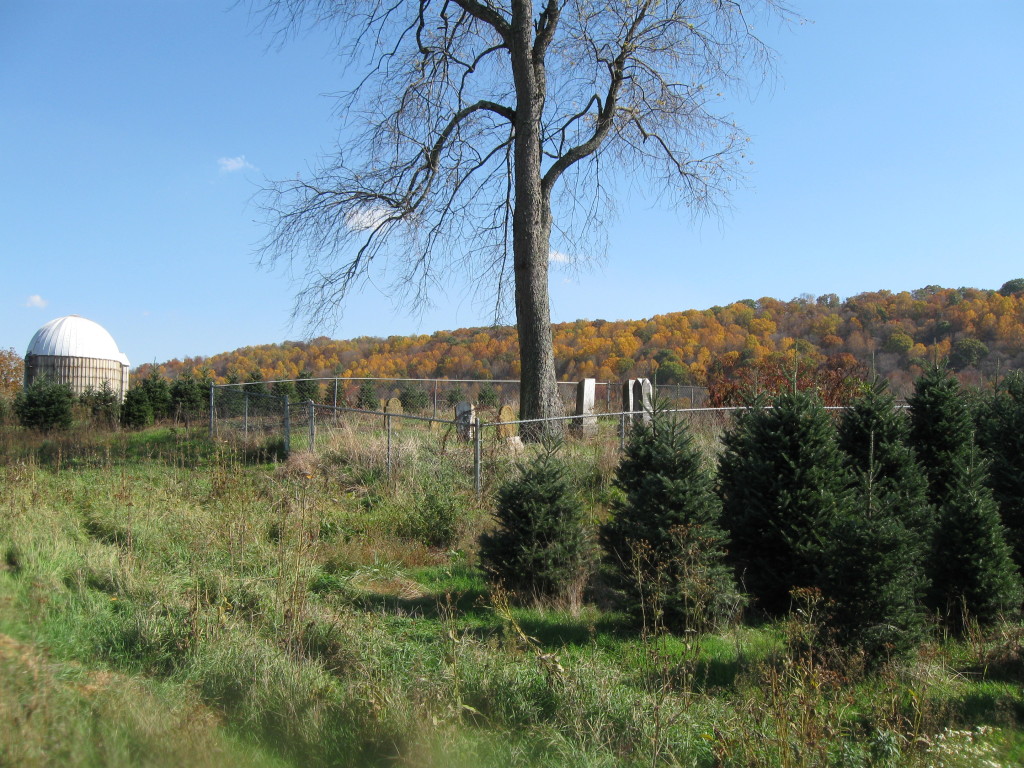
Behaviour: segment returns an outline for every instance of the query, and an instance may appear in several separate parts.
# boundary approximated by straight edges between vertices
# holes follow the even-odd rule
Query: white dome
[[[70,315],[52,320],[40,328],[31,339],[26,355],[77,357],[117,361],[127,366],[129,364],[126,357],[118,348],[112,336],[99,324],[77,315]]]

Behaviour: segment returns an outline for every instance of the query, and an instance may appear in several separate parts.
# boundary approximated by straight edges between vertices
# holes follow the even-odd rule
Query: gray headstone
[[[596,380],[592,378],[586,378],[578,382],[575,415],[581,418],[573,420],[572,425],[574,430],[583,435],[593,435],[597,433],[598,424],[597,418],[594,414],[596,394]]]
[[[455,413],[456,431],[459,438],[467,441],[475,439],[475,421],[476,417],[475,408],[473,404],[467,401],[459,402],[455,407]]]

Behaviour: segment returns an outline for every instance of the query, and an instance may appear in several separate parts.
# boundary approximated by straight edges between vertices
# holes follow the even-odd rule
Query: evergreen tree
[[[115,427],[119,423],[120,403],[117,395],[108,382],[104,381],[99,390],[89,388],[79,396],[79,403],[87,409],[93,420],[109,428]]]
[[[154,420],[169,418],[173,415],[170,383],[154,368],[150,373],[141,383],[141,387],[145,392]]]
[[[924,635],[923,597],[926,584],[920,535],[906,526],[905,495],[899,487],[880,478],[879,468],[869,455],[867,470],[857,470],[856,496],[848,511],[836,517],[828,531],[818,584],[826,600],[827,624],[835,640],[843,646],[862,649],[870,664],[906,654],[917,645]]]
[[[312,372],[307,369],[303,369],[300,373],[298,379],[295,383],[295,390],[296,398],[301,402],[307,402],[311,400],[315,402],[319,402],[321,398],[321,387],[319,382],[313,379]]]
[[[481,407],[490,408],[496,408],[499,403],[499,393],[492,383],[488,382],[480,386],[477,398],[477,402]]]
[[[915,381],[915,392],[909,399],[911,424],[910,442],[927,476],[929,501],[937,507],[945,502],[948,481],[957,465],[965,465],[973,444],[973,426],[969,408],[958,383],[949,371],[934,366]]]
[[[845,457],[845,462],[860,485],[870,473],[872,494],[899,512],[903,524],[910,530],[917,533],[923,551],[927,547],[934,529],[935,512],[928,502],[928,485],[927,478],[908,443],[909,423],[905,412],[896,408],[895,398],[888,392],[884,381],[876,381],[844,411],[838,430],[838,444]]]
[[[191,372],[186,371],[175,379],[170,385],[171,407],[175,418],[182,418],[186,424],[203,412],[208,406],[208,384],[205,388],[202,382],[195,377]]]
[[[569,487],[564,466],[555,455],[554,449],[549,447],[529,464],[520,465],[518,476],[502,485],[497,494],[496,530],[480,537],[480,562],[490,578],[523,599],[578,608],[587,581],[593,569],[595,556],[591,526],[583,508]]]
[[[290,401],[296,401],[296,391],[294,382],[286,380],[272,382],[271,393],[276,397]]]
[[[74,393],[69,385],[59,383],[45,376],[40,376],[16,395],[13,408],[20,424],[24,427],[46,431],[67,429],[71,427],[73,419],[72,409],[75,399]]]
[[[377,394],[375,382],[370,380],[363,381],[359,389],[357,399],[357,408],[365,410],[371,410],[376,411],[380,409],[380,400]]]
[[[989,464],[989,476],[988,483],[999,506],[1000,514],[1017,565],[1024,569],[1024,372],[1015,371],[1002,382],[998,389],[982,403],[977,418],[978,445]]]
[[[961,629],[964,616],[974,618],[983,624],[990,623],[1002,614],[1016,615],[1024,598],[1018,567],[1013,563],[1010,546],[1006,541],[997,506],[990,490],[985,484],[986,468],[973,449],[955,459],[943,493],[929,571],[931,582],[929,605],[941,613],[952,628]]]
[[[623,458],[616,471],[614,483],[625,495],[613,505],[613,517],[601,528],[600,539],[605,555],[632,611],[642,611],[644,620],[673,631],[714,629],[734,614],[741,601],[724,554],[729,540],[719,523],[721,504],[715,492],[713,478],[703,465],[702,456],[684,423],[656,411],[650,425],[637,424],[630,433]]]
[[[724,448],[719,460],[719,492],[723,502],[722,521],[732,540],[730,558],[744,587],[769,615],[781,615],[789,608],[791,588],[815,586],[821,561],[824,532],[849,503],[848,479],[836,441],[836,429],[817,397],[802,391],[778,395],[771,408],[764,407],[764,400],[756,399],[739,416],[723,438]]]
[[[121,409],[121,422],[124,426],[132,428],[143,428],[153,423],[154,419],[153,410],[144,387],[140,386],[134,386],[127,392]]]
[[[404,411],[408,413],[418,413],[426,409],[430,402],[430,397],[426,390],[420,385],[410,382],[404,382],[400,388],[398,396]]]
[[[251,370],[244,387],[244,391],[253,394],[258,395],[267,394],[267,389],[262,371],[258,368]]]

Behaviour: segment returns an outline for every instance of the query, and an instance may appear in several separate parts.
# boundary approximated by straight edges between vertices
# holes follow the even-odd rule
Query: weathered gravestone
[[[517,435],[518,424],[508,423],[516,421],[516,414],[512,406],[505,404],[498,411],[497,418],[498,426],[496,427],[498,439],[506,441]]]
[[[585,378],[578,383],[577,387],[576,408],[575,413],[579,418],[573,420],[572,425],[573,430],[582,436],[591,436],[596,434],[598,427],[597,418],[594,414],[596,394],[596,380],[592,378]]]
[[[635,379],[629,379],[623,383],[622,390],[622,404],[621,411],[628,413],[634,411],[633,400],[633,386],[635,382]]]
[[[648,378],[641,378],[634,381],[633,386],[633,401],[634,421],[638,423],[650,424],[653,410],[653,386],[651,382]]]
[[[455,407],[455,413],[456,431],[459,438],[463,440],[470,441],[475,438],[475,426],[476,414],[474,405],[467,401],[459,402]]]
[[[392,397],[386,401],[384,408],[385,412],[391,414],[403,414],[403,409],[402,404],[400,399],[396,397]]]

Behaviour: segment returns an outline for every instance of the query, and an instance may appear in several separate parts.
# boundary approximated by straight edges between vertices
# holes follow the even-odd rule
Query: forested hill
[[[831,369],[870,371],[886,376],[897,391],[905,391],[924,365],[946,359],[968,385],[980,383],[1009,369],[1024,367],[1024,279],[1014,279],[995,290],[931,286],[908,292],[881,291],[861,294],[842,300],[834,294],[783,301],[771,298],[741,300],[730,305],[658,315],[643,320],[580,320],[553,326],[558,378],[569,381],[589,376],[608,381],[656,373],[659,382],[704,384],[772,365],[787,370]],[[431,335],[335,340],[326,338],[247,347],[206,358],[174,359],[157,367],[170,378],[187,371],[215,376],[218,381],[246,381],[258,370],[265,379],[298,378],[303,371],[312,376],[511,379],[519,378],[518,347],[513,326],[439,331]],[[135,372],[145,377],[154,366],[146,364]]]

